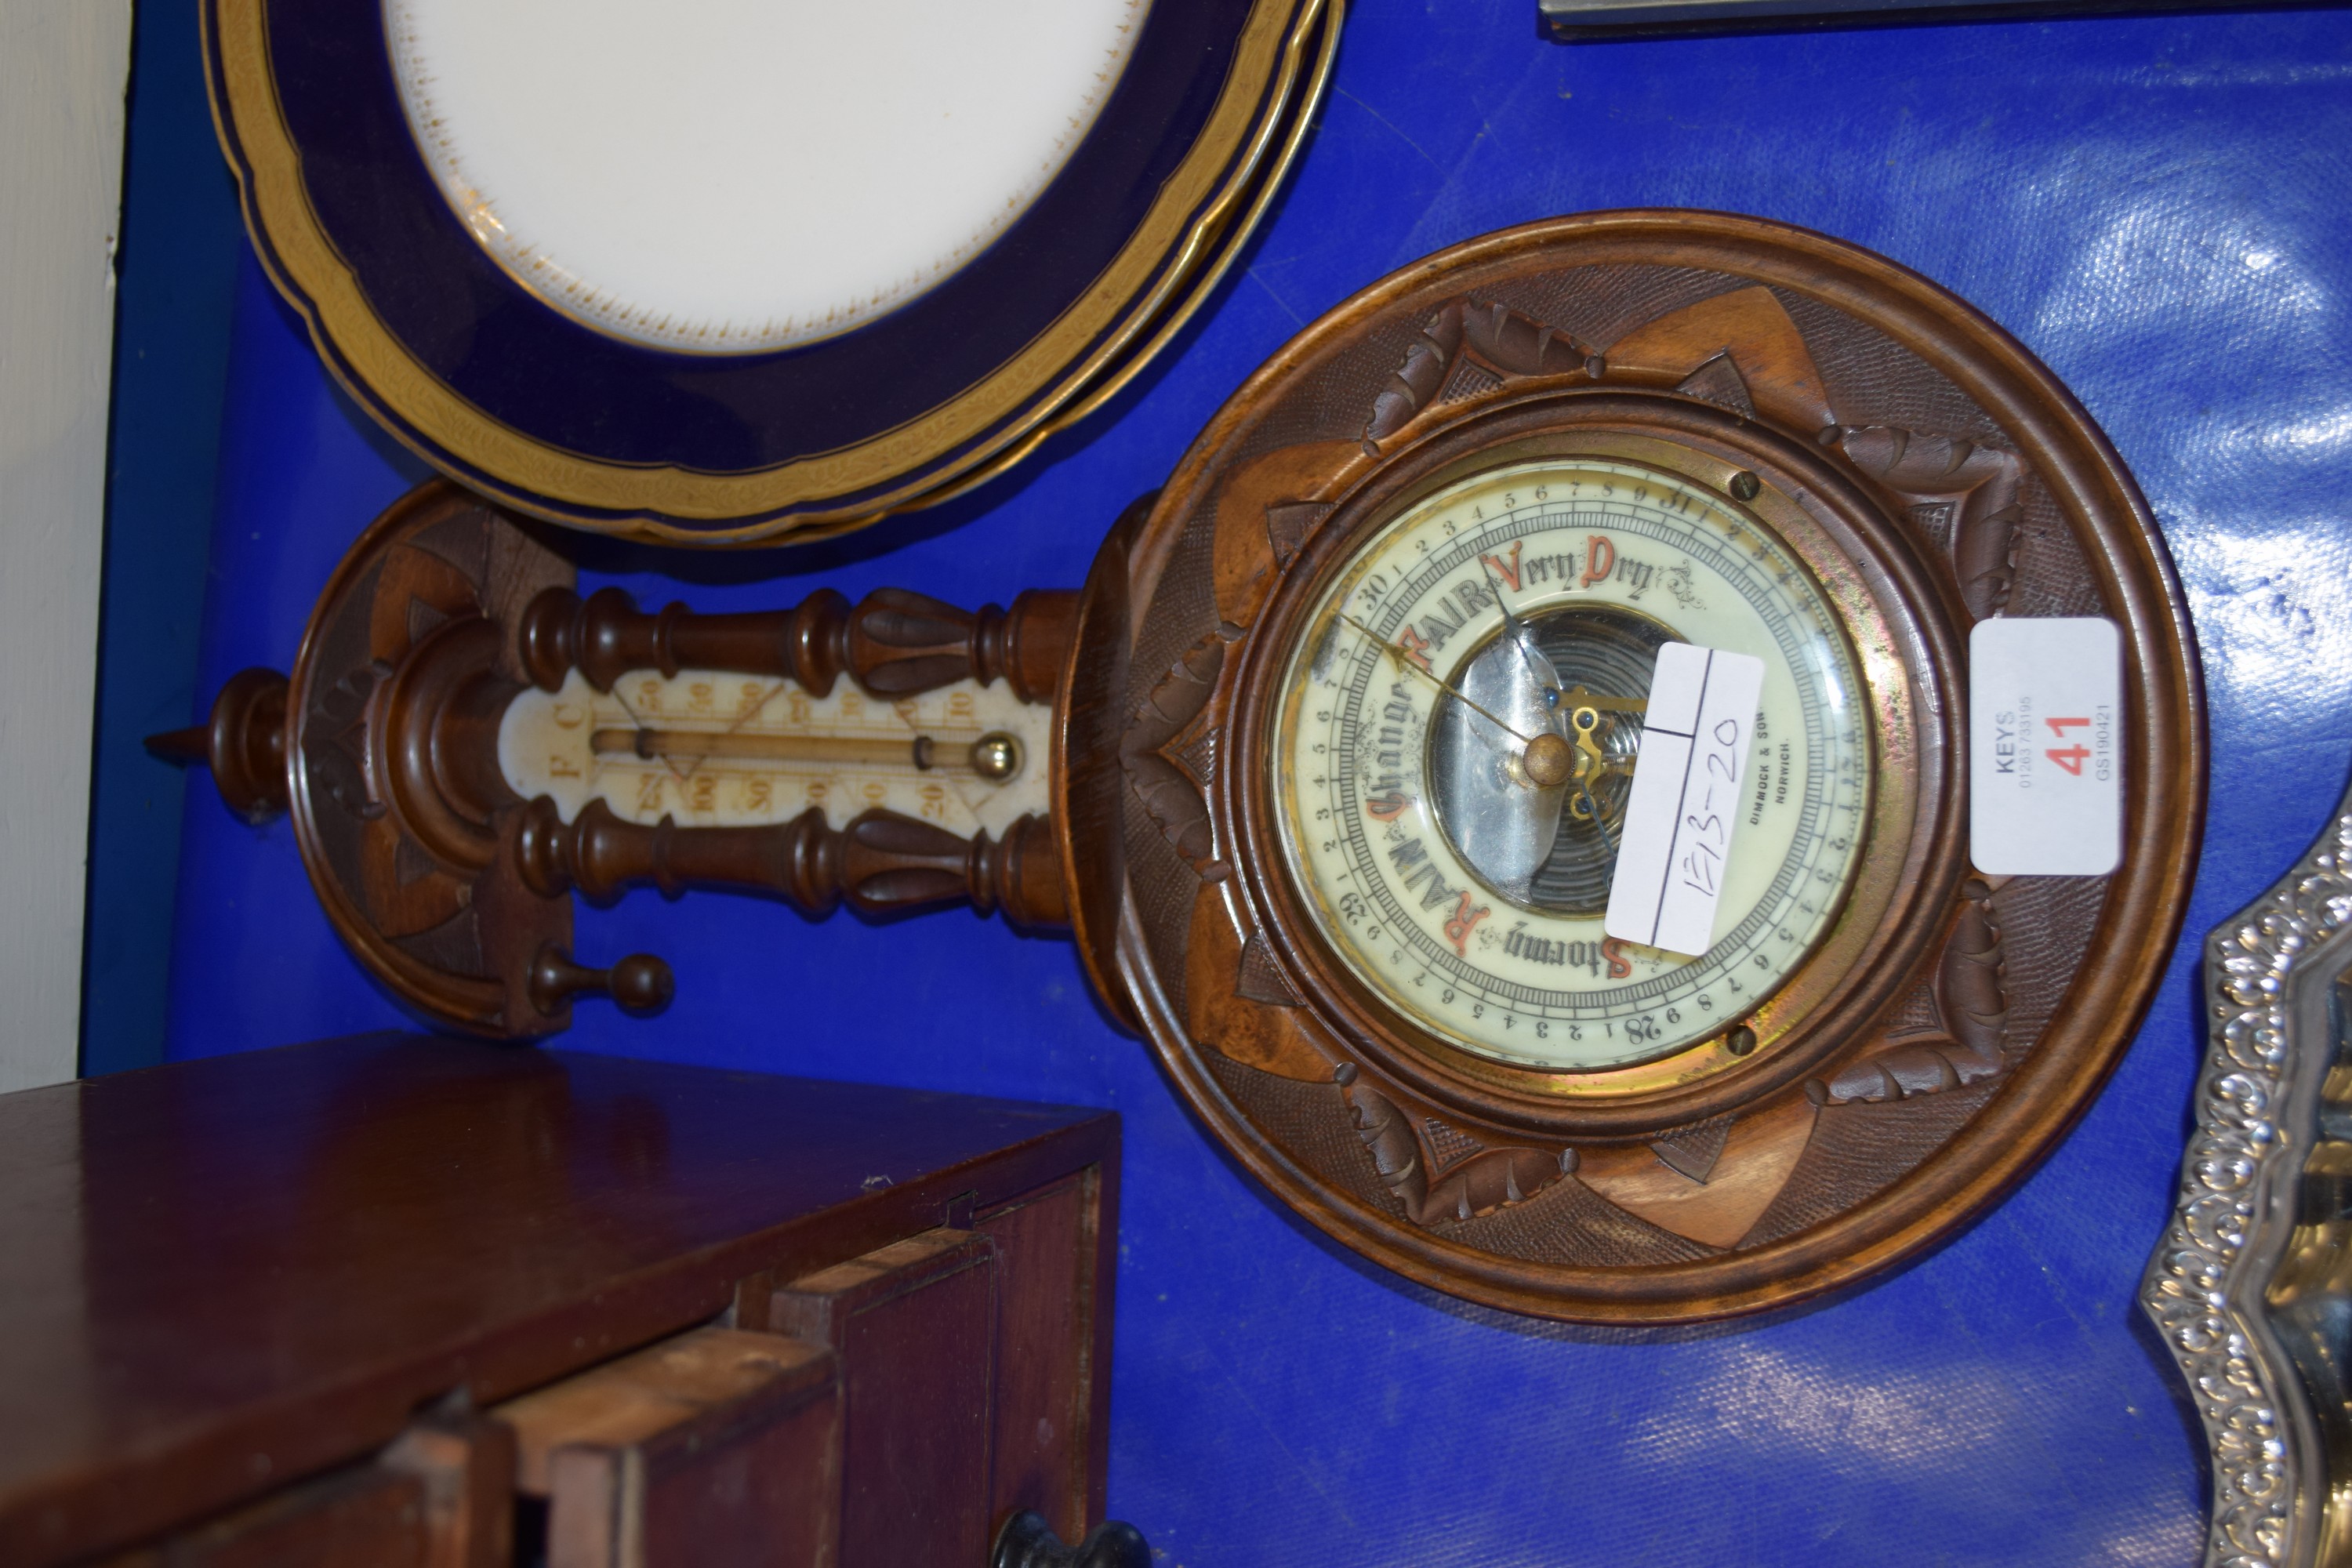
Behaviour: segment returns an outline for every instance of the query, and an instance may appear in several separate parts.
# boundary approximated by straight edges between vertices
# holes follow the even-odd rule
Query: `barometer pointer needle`
[[[1392,647],[1352,615],[1339,610],[1338,616],[1365,637],[1376,647],[1389,653],[1402,668],[1410,668],[1525,745],[1532,744],[1531,739],[1503,721],[1485,707],[1464,695],[1452,685],[1412,660],[1402,648]]]
[[[1559,732],[1560,695],[1556,674],[1549,680],[1537,666],[1524,625],[1514,613],[1486,557],[1480,555],[1480,565],[1504,618],[1506,635],[1517,648],[1520,661],[1545,696],[1547,710],[1553,732]]]
[[[1581,799],[1591,820],[1600,830],[1612,858],[1617,854],[1617,848],[1605,819],[1600,812],[1597,800],[1592,794],[1589,782],[1580,782]]]
[[[1487,559],[1481,555],[1480,565],[1504,619],[1506,636],[1510,638],[1530,677],[1545,690],[1553,733],[1560,731],[1562,692],[1554,679],[1547,681],[1533,658],[1524,623],[1515,615]],[[1617,849],[1591,789],[1591,783],[1607,765],[1604,762],[1594,768],[1579,767],[1576,781],[1584,811],[1601,832],[1612,858]],[[1572,690],[1573,707],[1596,710],[1645,712],[1646,701],[1596,697],[1580,684]],[[1582,750],[1592,750],[1588,731]]]
[[[1409,668],[1521,743],[1523,750],[1517,763],[1524,785],[1544,791],[1570,783],[1575,773],[1575,754],[1562,736],[1551,730],[1533,738],[1523,733],[1423,666],[1411,660],[1402,649],[1390,645],[1356,617],[1342,610],[1334,613],[1374,645],[1390,653],[1401,668]]]

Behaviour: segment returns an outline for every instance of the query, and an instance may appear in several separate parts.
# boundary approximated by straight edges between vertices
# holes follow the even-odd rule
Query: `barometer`
[[[443,1026],[518,1038],[559,1029],[582,994],[657,1006],[667,973],[651,958],[593,970],[570,952],[571,899],[718,887],[877,915],[961,900],[1035,929],[1068,929],[1100,994],[1152,1046],[1203,1125],[1280,1199],[1346,1245],[1419,1282],[1501,1309],[1585,1321],[1680,1321],[1758,1310],[1840,1286],[1913,1254],[1981,1208],[2049,1148],[2092,1096],[2146,1005],[2180,918],[2201,808],[2204,732],[2182,599],[2145,503],[2092,421],[2025,350],[1948,293],[1889,262],[1820,235],[1722,215],[1640,211],[1564,218],[1469,241],[1370,287],[1306,331],[1229,400],[1166,482],[1113,525],[1083,584],[971,612],[904,593],[717,616],[581,590],[557,548],[472,495],[437,481],[380,519],[329,584],[289,683],[248,671],[183,749],[205,752],[236,803],[291,805],[310,875],[354,952],[404,1000]],[[2120,860],[2105,876],[1985,874],[1969,844],[1969,634],[2000,618],[2104,619],[2117,630],[2123,700],[2096,731],[2123,800]]]

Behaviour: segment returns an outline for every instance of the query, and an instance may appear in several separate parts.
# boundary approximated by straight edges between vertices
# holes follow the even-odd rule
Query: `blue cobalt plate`
[[[499,266],[454,212],[412,137],[378,1],[205,0],[205,37],[215,115],[257,250],[340,380],[394,435],[454,478],[518,508],[581,528],[683,543],[734,544],[835,533],[955,492],[1018,459],[1051,432],[1102,402],[1168,341],[1222,275],[1289,166],[1329,73],[1341,0],[1174,0],[1150,7],[1128,64],[1085,137],[1025,212],[979,255],[911,301],[846,333],[789,349],[727,354],[667,351],[610,334],[552,308]]]

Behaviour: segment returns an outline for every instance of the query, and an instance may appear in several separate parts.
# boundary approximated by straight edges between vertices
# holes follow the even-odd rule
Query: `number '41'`
[[[2078,742],[2071,746],[2045,749],[2045,756],[2074,776],[2081,777],[2083,764],[2093,753]],[[2090,721],[2087,718],[2047,718],[2045,721],[2058,739],[2063,742],[2070,728],[2088,728]]]

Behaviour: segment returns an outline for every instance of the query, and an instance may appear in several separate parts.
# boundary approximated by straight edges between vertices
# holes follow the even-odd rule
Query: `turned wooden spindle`
[[[1025,929],[1068,927],[1058,849],[1049,826],[1032,816],[1017,818],[999,843],[983,832],[971,839],[899,814],[872,809],[835,831],[818,808],[782,824],[751,827],[682,827],[668,817],[650,827],[621,820],[602,800],[591,800],[570,825],[562,822],[553,801],[542,796],[528,806],[516,841],[519,868],[525,884],[544,898],[576,890],[593,902],[607,902],[633,885],[653,886],[670,899],[694,889],[751,892],[780,898],[813,916],[825,915],[845,901],[866,917],[890,917],[949,903],[970,902],[982,916],[1002,910],[1009,923]]]
[[[257,825],[288,808],[289,792],[286,751],[288,678],[275,670],[256,667],[238,672],[218,692],[205,725],[149,736],[144,742],[151,753],[171,762],[206,764],[225,802],[239,816]]]
[[[649,1016],[665,1009],[675,994],[675,974],[663,960],[647,954],[629,955],[607,969],[594,969],[576,963],[562,946],[551,942],[541,946],[530,972],[527,988],[531,1004],[542,1016],[555,1017],[570,1001],[582,996],[608,995],[620,1010],[634,1016]]]
[[[701,616],[675,602],[657,613],[640,612],[629,594],[609,586],[583,600],[568,589],[543,590],[526,608],[520,629],[522,662],[536,684],[552,692],[574,667],[601,691],[632,669],[654,668],[672,677],[686,668],[785,678],[821,698],[844,673],[866,692],[884,698],[905,697],[969,678],[986,683],[1003,677],[1024,702],[1051,701],[1075,630],[1078,595],[1075,592],[1038,590],[1023,593],[1007,611],[992,605],[971,613],[902,589],[878,589],[855,605],[835,590],[819,590],[792,610]]]

